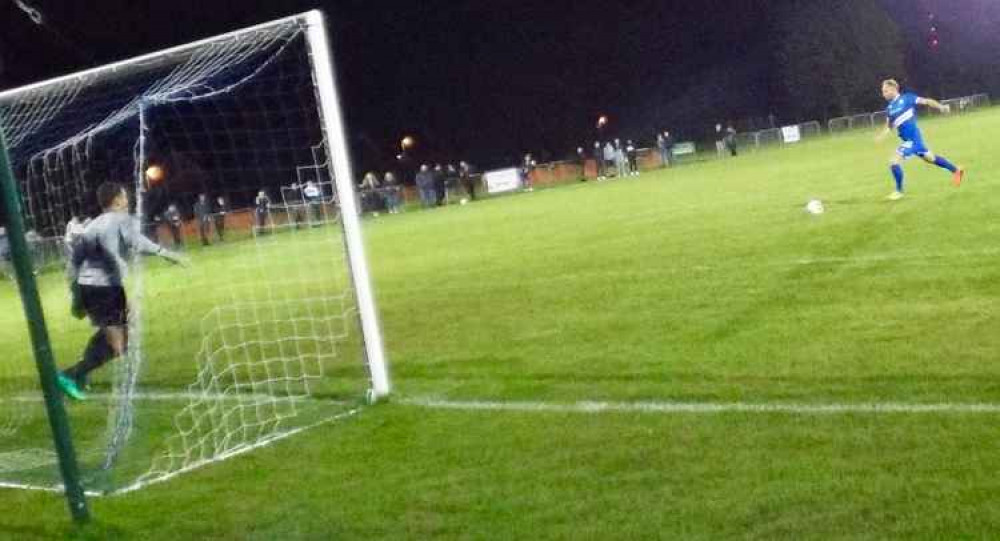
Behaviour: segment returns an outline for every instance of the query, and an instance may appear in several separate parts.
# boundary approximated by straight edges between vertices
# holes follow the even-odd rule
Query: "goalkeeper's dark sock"
[[[92,371],[105,364],[116,356],[114,351],[108,342],[104,331],[97,331],[91,338],[80,362],[65,371],[66,375],[74,379],[80,387],[86,386],[88,374]]]

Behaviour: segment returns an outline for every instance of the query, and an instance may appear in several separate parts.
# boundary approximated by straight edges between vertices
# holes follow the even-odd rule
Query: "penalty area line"
[[[568,403],[480,401],[472,400],[444,400],[428,398],[400,398],[392,401],[397,404],[432,409],[476,411],[544,412],[565,413],[612,413],[627,412],[665,414],[705,414],[728,413],[817,415],[844,414],[872,414],[891,413],[914,414],[1000,414],[1000,404],[988,403],[929,403],[925,404],[892,402],[878,403],[838,403],[816,404],[722,402],[627,402],[581,401]]]

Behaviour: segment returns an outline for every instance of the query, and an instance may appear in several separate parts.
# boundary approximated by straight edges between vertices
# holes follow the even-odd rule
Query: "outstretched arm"
[[[184,256],[176,252],[160,247],[159,251],[154,254],[176,265],[183,267],[187,267],[189,264],[189,260]]]
[[[139,220],[133,217],[132,227],[125,228],[123,231],[126,242],[141,253],[159,256],[177,265],[186,266],[187,262],[186,258],[181,255],[166,249],[142,235],[139,229]]]
[[[943,113],[950,113],[950,106],[948,105],[942,104],[936,100],[931,98],[924,98],[918,97],[916,101],[917,105],[924,105],[935,109]]]

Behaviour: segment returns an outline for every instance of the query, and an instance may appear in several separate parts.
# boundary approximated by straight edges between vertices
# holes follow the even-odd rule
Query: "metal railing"
[[[828,121],[827,125],[829,134],[834,134],[862,128],[871,129],[885,124],[887,116],[884,110],[880,111],[833,118]],[[940,100],[942,104],[951,106],[951,113],[964,113],[990,106],[991,102],[988,94],[976,94],[969,96]],[[931,114],[941,114],[932,108]]]
[[[782,132],[782,128],[771,128],[750,132],[746,132],[735,134],[737,149],[749,149],[753,151],[772,145],[787,144]],[[810,121],[794,125],[798,127],[800,138],[805,139],[816,137],[822,133],[822,129],[821,124],[817,121]]]

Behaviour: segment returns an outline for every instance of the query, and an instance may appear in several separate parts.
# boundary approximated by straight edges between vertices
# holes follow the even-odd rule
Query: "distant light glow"
[[[147,168],[145,173],[147,178],[151,184],[157,184],[165,178],[166,174],[164,168],[158,165],[152,165]]]

